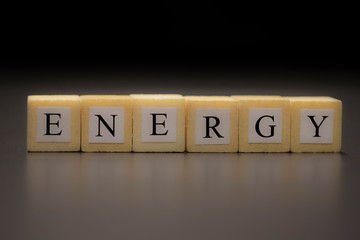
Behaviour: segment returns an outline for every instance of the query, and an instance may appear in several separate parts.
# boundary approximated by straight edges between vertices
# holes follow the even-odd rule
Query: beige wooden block
[[[130,96],[114,95],[86,95],[80,96],[81,102],[81,149],[85,152],[132,152],[132,99]]]
[[[330,97],[286,97],[290,100],[291,106],[291,152],[339,152],[341,148],[342,118],[342,103],[340,100]]]
[[[185,106],[184,99],[181,95],[173,94],[135,94],[130,95],[133,99],[133,152],[183,152],[185,149]]]
[[[250,96],[234,95],[233,98],[239,100],[239,152],[290,152],[290,103],[288,99],[283,98],[280,96]]]
[[[186,124],[186,150],[189,152],[238,152],[238,101],[229,97],[219,96],[185,96],[187,117]]]
[[[80,151],[80,98],[76,95],[33,95],[28,97],[28,101],[27,140],[28,151],[50,152],[55,151]]]

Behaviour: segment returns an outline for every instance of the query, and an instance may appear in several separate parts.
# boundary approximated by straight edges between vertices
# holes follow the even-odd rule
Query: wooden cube
[[[239,100],[239,152],[290,152],[290,101],[280,96],[248,96],[234,95],[233,98]]]
[[[340,100],[330,97],[286,97],[290,100],[291,108],[291,152],[339,152],[341,148],[342,118],[342,103]]]
[[[238,152],[238,101],[229,97],[217,96],[187,96],[185,98],[187,115],[186,128],[186,150],[189,152]]]
[[[130,96],[112,95],[86,95],[80,97],[81,101],[81,149],[85,152],[132,152],[132,99]]]
[[[28,151],[42,151],[46,152],[59,151],[80,151],[80,97],[76,95],[34,95],[32,96],[28,96],[28,104],[27,141]]]
[[[185,108],[184,99],[181,95],[173,94],[135,94],[130,95],[133,99],[133,151],[138,152],[183,152],[185,149]]]

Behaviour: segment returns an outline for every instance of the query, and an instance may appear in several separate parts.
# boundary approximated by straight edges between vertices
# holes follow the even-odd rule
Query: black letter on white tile
[[[55,126],[59,127],[59,120],[56,122],[50,122],[50,117],[53,116],[58,116],[60,120],[61,118],[61,114],[59,113],[45,113],[46,119],[46,133],[43,135],[61,135],[62,131],[62,129],[60,132],[56,133],[50,133],[50,125],[57,125]]]
[[[96,137],[103,137],[100,132],[100,122],[104,123],[103,124],[108,130],[112,135],[113,136],[115,137],[115,117],[118,115],[109,115],[112,116],[113,120],[113,127],[111,128],[104,119],[101,115],[94,115],[98,117],[98,135],[97,133]]]
[[[328,116],[322,116],[323,118],[319,125],[317,124],[315,120],[315,116],[311,115],[313,116],[308,116],[315,127],[315,135],[312,137],[322,137],[319,134],[319,129],[322,124],[324,121]]]
[[[165,116],[165,118],[167,118],[167,114],[163,113],[159,113],[155,114],[151,114],[152,116],[153,122],[152,127],[153,125],[152,130],[152,134],[149,135],[167,135],[168,131],[167,129],[166,132],[162,133],[157,133],[156,128],[157,125],[161,125],[165,127],[165,120],[162,122],[158,122],[156,121],[157,116]]]
[[[220,119],[218,117],[212,116],[203,116],[206,120],[206,136],[203,138],[213,138],[210,135],[210,129],[212,129],[219,139],[220,138],[224,138],[224,137],[220,135],[221,134],[217,131],[216,127],[220,124]],[[210,120],[211,118],[215,120],[215,124],[212,126],[210,126]]]
[[[260,117],[256,123],[255,128],[256,131],[259,136],[266,138],[273,137],[274,135],[274,129],[276,125],[269,125],[270,129],[270,134],[266,136],[261,133],[259,125],[261,120],[266,117],[272,119],[274,123],[274,116],[267,115],[263,115],[265,116]]]

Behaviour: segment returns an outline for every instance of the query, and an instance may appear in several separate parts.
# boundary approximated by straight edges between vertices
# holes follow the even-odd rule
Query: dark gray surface
[[[0,89],[0,96],[2,111],[0,122],[1,145],[0,172],[0,239],[360,239],[359,209],[360,197],[359,150],[357,138],[360,119],[357,109],[359,87],[355,81],[358,75],[328,72],[316,73],[232,73],[227,75],[222,72],[211,71],[206,75],[196,72],[164,74],[155,74],[147,69],[147,71],[98,73],[68,72],[8,72],[0,74],[3,84]],[[26,153],[26,95],[34,94],[124,94],[141,93],[170,93],[216,95],[246,94],[317,95],[329,95],[343,100],[343,154],[207,154],[185,153],[178,154],[144,153],[93,154],[87,153]]]

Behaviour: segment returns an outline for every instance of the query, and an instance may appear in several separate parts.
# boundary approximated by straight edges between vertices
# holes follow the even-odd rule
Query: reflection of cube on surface
[[[342,105],[341,101],[331,97],[286,97],[290,100],[291,108],[291,152],[339,152],[341,148]]]
[[[185,99],[187,112],[186,131],[186,148],[188,152],[238,152],[238,101],[229,97],[217,96],[187,96]]]
[[[133,151],[138,152],[184,152],[185,148],[185,106],[184,99],[181,95],[173,94],[134,94],[130,95],[133,99]]]
[[[233,98],[239,100],[239,152],[290,152],[290,101],[280,96],[250,96],[234,95]]]
[[[112,95],[86,95],[80,97],[81,101],[81,149],[85,152],[130,152],[132,149],[132,99],[130,96]]]
[[[27,137],[28,151],[80,151],[80,97],[76,95],[34,95],[32,96],[28,96],[28,108]]]

